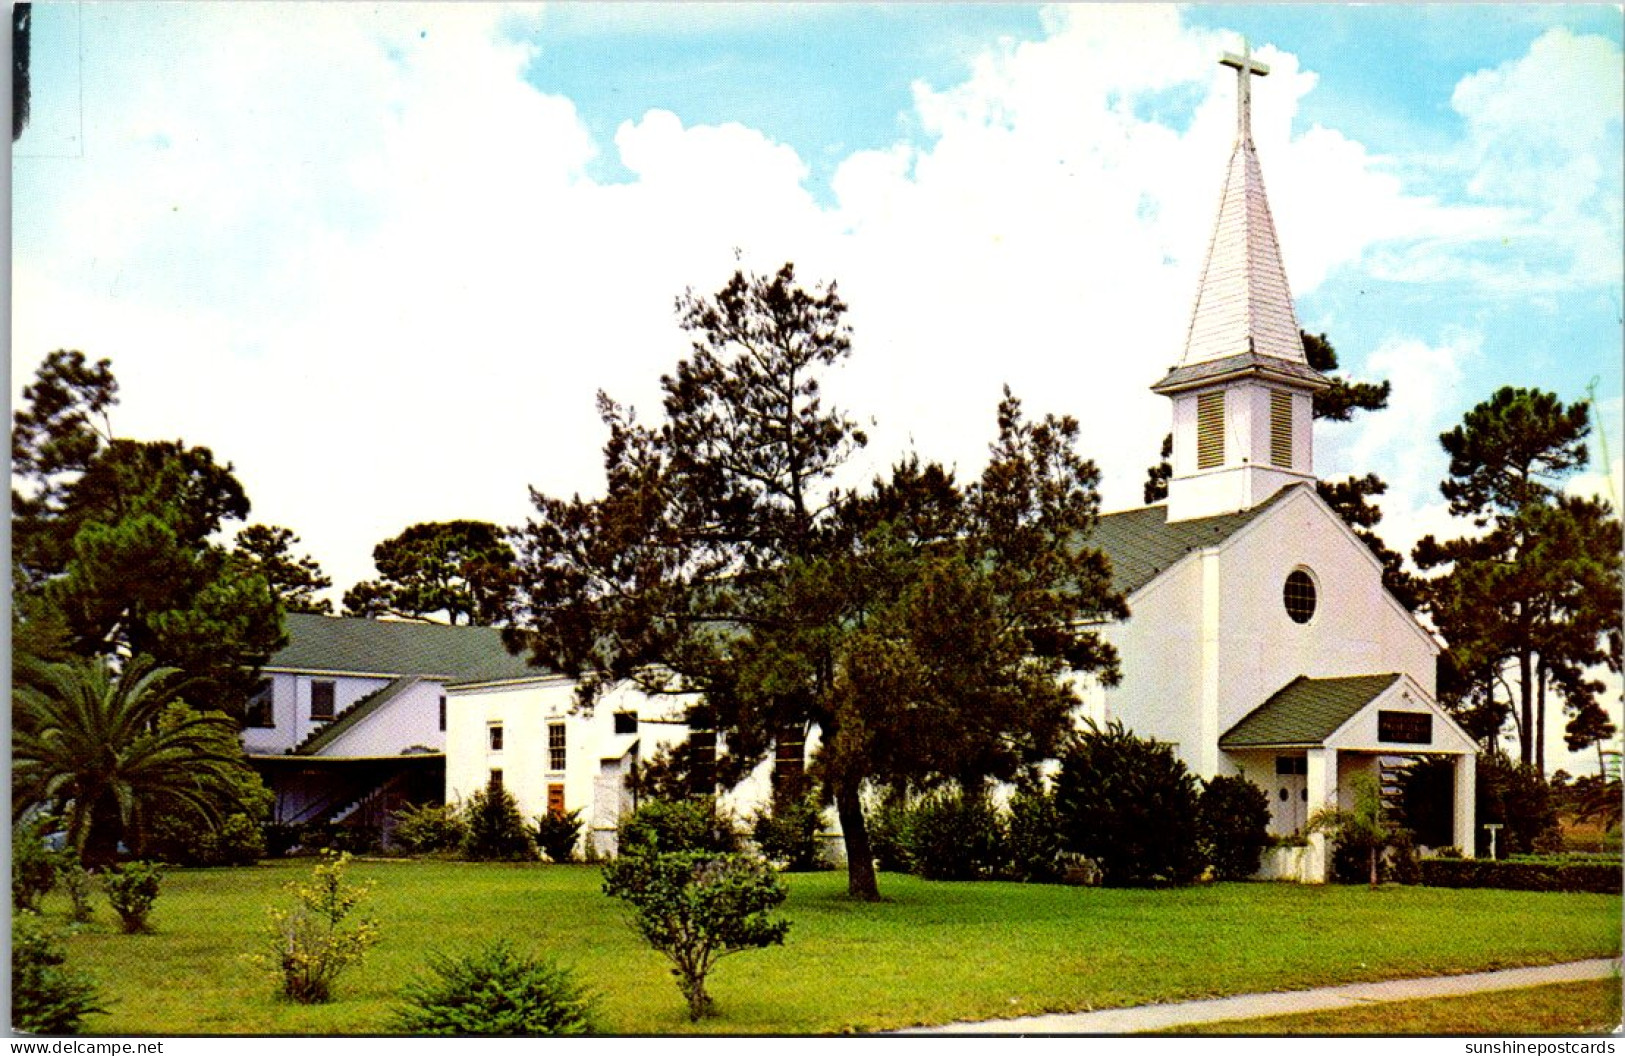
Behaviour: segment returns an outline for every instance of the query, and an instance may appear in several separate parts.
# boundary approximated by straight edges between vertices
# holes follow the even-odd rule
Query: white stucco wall
[[[420,747],[439,751],[444,749],[445,733],[439,728],[439,702],[446,692],[440,683],[425,680],[411,684],[381,707],[322,748],[320,755],[354,757],[398,755],[409,748]]]
[[[265,677],[272,679],[274,728],[244,728],[243,735],[245,750],[251,754],[281,754],[297,745],[317,727],[326,723],[313,722],[310,717],[311,683],[317,681],[334,682],[334,716],[340,715],[362,697],[389,684],[390,678],[277,672],[268,672]]]
[[[492,769],[502,769],[504,787],[513,794],[524,817],[538,816],[546,810],[548,785],[563,784],[566,810],[581,809],[586,833],[600,852],[613,846],[605,837],[632,802],[621,790],[632,745],[644,761],[688,738],[689,730],[681,718],[685,701],[680,698],[651,699],[626,685],[601,698],[590,714],[575,712],[574,684],[565,678],[545,678],[514,684],[449,688],[446,740],[448,802],[463,800],[489,783]],[[771,760],[760,764],[742,784],[719,794],[719,802],[742,819],[771,799]],[[566,732],[566,766],[562,772],[548,769],[548,726],[563,722]],[[614,733],[615,712],[634,711],[640,716],[636,735]],[[503,726],[503,749],[492,752],[488,730],[494,722]]]
[[[1222,733],[1298,675],[1319,678],[1398,672],[1409,676],[1427,695],[1434,693],[1436,644],[1382,588],[1380,567],[1367,549],[1313,493],[1300,490],[1231,538],[1219,556],[1218,733]],[[1281,597],[1288,574],[1301,568],[1308,571],[1316,586],[1316,612],[1306,624],[1293,622]]]
[[[1103,638],[1118,650],[1122,680],[1118,686],[1104,691],[1104,719],[1119,721],[1138,735],[1174,745],[1188,767],[1194,768],[1198,761],[1191,754],[1200,736],[1200,715],[1196,703],[1201,699],[1202,573],[1200,562],[1186,561],[1163,573],[1130,599],[1131,618],[1099,628]]]

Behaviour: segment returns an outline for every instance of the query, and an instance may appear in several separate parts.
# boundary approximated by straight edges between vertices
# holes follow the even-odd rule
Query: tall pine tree
[[[1476,531],[1441,543],[1430,535],[1419,542],[1413,555],[1420,568],[1441,570],[1424,588],[1428,612],[1450,645],[1454,668],[1462,677],[1463,698],[1488,720],[1481,725],[1492,741],[1509,709],[1518,731],[1520,761],[1543,770],[1547,695],[1555,688],[1581,737],[1611,732],[1597,697],[1603,686],[1586,672],[1601,665],[1620,669],[1620,523],[1607,503],[1563,495],[1562,483],[1586,464],[1589,417],[1585,403],[1565,405],[1552,393],[1506,386],[1467,413],[1462,424],[1439,437],[1450,458],[1449,475],[1440,486],[1453,514],[1470,519]]]

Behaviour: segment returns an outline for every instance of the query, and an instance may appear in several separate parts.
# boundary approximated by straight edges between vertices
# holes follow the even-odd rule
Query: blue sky
[[[125,5],[36,4],[34,122],[13,153],[13,399],[52,347],[111,357],[125,395],[114,424],[128,436],[180,436],[234,462],[262,521],[293,527],[342,589],[371,574],[371,546],[416,521],[474,517],[515,524],[527,515],[526,489],[591,493],[601,487],[596,389],[655,412],[658,380],[686,348],[670,309],[682,288],[715,289],[739,259],[759,271],[793,259],[807,280],[838,279],[856,330],[855,356],[829,386],[874,437],[854,476],[882,468],[909,448],[978,472],[1003,383],[1036,411],[1078,415],[1110,509],[1134,505],[1169,415],[1147,388],[1178,356],[1234,126],[1234,77],[1215,61],[1245,35],[1272,71],[1255,89],[1255,133],[1301,323],[1330,336],[1352,375],[1393,381],[1391,410],[1317,431],[1317,469],[1327,478],[1374,470],[1391,482],[1382,532],[1401,550],[1427,532],[1455,532],[1436,488],[1446,466],[1436,436],[1502,384],[1538,385],[1579,400],[1594,377],[1617,484],[1621,451],[1621,15],[1618,8],[1545,6],[1032,7],[1012,5]],[[1600,460],[1574,487],[1607,493]]]

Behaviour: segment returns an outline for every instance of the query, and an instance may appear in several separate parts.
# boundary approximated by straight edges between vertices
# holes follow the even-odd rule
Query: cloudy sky
[[[1351,375],[1394,383],[1390,410],[1317,432],[1317,470],[1327,478],[1375,470],[1391,483],[1382,534],[1404,551],[1423,533],[1454,531],[1437,488],[1446,466],[1436,436],[1501,385],[1540,386],[1579,401],[1593,381],[1617,495],[1621,450],[1621,14],[1608,7],[749,6],[206,5],[35,4],[33,122],[14,149],[12,400],[51,348],[110,358],[122,389],[118,433],[205,445],[237,469],[260,521],[292,527],[342,590],[370,574],[372,545],[414,522],[462,518],[522,522],[530,488],[557,494],[601,489],[597,389],[656,414],[659,378],[686,350],[671,308],[682,289],[715,290],[737,264],[764,271],[792,259],[805,280],[838,280],[855,332],[855,353],[828,388],[872,433],[864,474],[912,448],[974,476],[982,464],[1001,384],[1009,384],[1034,413],[1066,412],[1082,420],[1084,451],[1102,466],[1107,509],[1135,506],[1170,413],[1147,389],[1177,359],[1233,133],[1235,76],[1215,60],[1246,37],[1272,72],[1254,89],[1254,130],[1302,324],[1330,336]],[[1574,487],[1609,493],[1598,444],[1592,468]]]

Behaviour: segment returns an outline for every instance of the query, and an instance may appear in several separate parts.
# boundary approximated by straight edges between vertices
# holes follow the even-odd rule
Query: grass
[[[1621,1023],[1621,991],[1619,979],[1608,979],[1454,997],[1398,1002],[1347,1009],[1206,1024],[1161,1033],[1188,1035],[1280,1034],[1389,1035],[1403,1034],[1512,1036],[1527,1035],[1598,1035],[1616,1031]]]
[[[711,980],[720,1015],[701,1024],[700,1031],[792,1034],[864,1031],[1526,965],[1620,954],[1619,896],[1389,887],[1220,884],[1171,890],[1116,890],[1002,883],[937,883],[884,874],[881,904],[848,901],[843,872],[790,876],[786,913],[793,923],[785,946],[724,959]],[[627,928],[620,906],[600,893],[596,867],[386,861],[356,863],[353,876],[378,882],[371,903],[384,937],[363,966],[340,978],[334,1004],[302,1007],[273,999],[273,981],[241,957],[257,947],[267,906],[285,902],[284,883],[308,873],[309,862],[269,862],[248,869],[172,870],[156,905],[151,936],[122,936],[109,909],[70,938],[70,963],[99,977],[112,1014],[92,1019],[91,1029],[107,1034],[385,1033],[396,993],[434,950],[462,950],[495,935],[559,958],[600,994],[600,1029],[619,1034],[693,1033],[666,963]],[[47,916],[66,924],[67,900],[55,893],[46,901]]]

